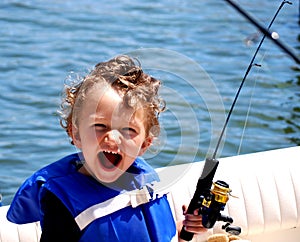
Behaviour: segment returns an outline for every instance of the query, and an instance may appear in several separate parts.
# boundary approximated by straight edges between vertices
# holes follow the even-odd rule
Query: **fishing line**
[[[245,131],[248,123],[248,119],[250,115],[250,111],[252,104],[253,97],[255,90],[258,77],[259,76],[257,76],[254,81],[251,93],[248,107],[246,116],[242,132],[240,140],[240,143],[238,148],[237,155],[239,155],[240,154],[243,141],[245,135]],[[261,65],[259,65],[255,64],[255,66],[261,67]]]
[[[277,16],[280,11],[284,5],[284,4],[289,3],[287,4],[292,4],[291,2],[284,0],[280,5],[277,10],[267,29],[263,28],[266,30],[262,33],[264,34],[252,58],[247,69],[243,78],[236,94],[233,102],[229,111],[223,127],[219,138],[214,152],[212,158],[215,159],[217,154],[218,149],[224,134],[225,130],[227,126],[233,110],[234,108],[242,88],[249,73],[252,68],[255,64],[253,64],[257,54],[261,47],[263,42],[264,42],[265,38],[267,35],[268,34],[264,32],[268,32],[269,34],[269,30]],[[231,3],[233,2],[226,0],[227,1]],[[234,4],[235,6],[239,8],[238,6]]]

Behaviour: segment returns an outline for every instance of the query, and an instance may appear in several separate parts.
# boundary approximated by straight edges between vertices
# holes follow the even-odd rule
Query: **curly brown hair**
[[[158,92],[161,82],[147,74],[144,73],[138,60],[125,55],[120,55],[106,62],[102,62],[95,65],[94,69],[90,73],[75,84],[65,86],[63,99],[61,104],[61,108],[60,112],[61,116],[60,124],[64,128],[71,139],[72,139],[72,126],[75,125],[75,128],[78,124],[77,115],[80,111],[82,104],[86,97],[88,91],[97,84],[107,84],[115,90],[123,99],[124,104],[131,108],[136,108],[142,106],[145,111],[146,117],[146,121],[145,123],[147,136],[158,137],[160,130],[158,116],[165,108],[165,101],[159,97]]]

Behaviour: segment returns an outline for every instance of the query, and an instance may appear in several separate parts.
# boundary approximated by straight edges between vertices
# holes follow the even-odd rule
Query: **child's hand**
[[[185,230],[189,232],[196,233],[206,232],[207,230],[202,224],[202,217],[203,216],[199,215],[199,209],[195,209],[194,214],[187,214],[187,209],[185,205],[183,205],[182,210],[183,208],[183,213],[185,216],[185,221],[184,219],[182,223],[184,227],[185,225]]]
[[[208,231],[207,230],[207,228],[203,227],[202,222],[202,216],[197,213],[199,213],[199,209],[194,210],[194,214],[187,214],[187,208],[184,204],[182,207],[185,218],[184,220],[177,223],[177,229],[179,234],[183,226],[185,226],[185,230],[189,232],[195,233],[195,234]],[[179,241],[183,241],[185,240],[181,240],[179,237]]]

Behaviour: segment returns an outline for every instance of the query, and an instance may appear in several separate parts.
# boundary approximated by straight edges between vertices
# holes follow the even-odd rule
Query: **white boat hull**
[[[230,215],[234,220],[234,225],[240,226],[242,229],[241,237],[252,242],[298,242],[300,237],[300,184],[299,167],[300,159],[300,147],[287,148],[250,154],[219,159],[220,163],[215,176],[215,180],[224,180],[229,184],[232,190],[232,194],[240,198],[230,198],[224,213]],[[161,182],[158,187],[159,190],[168,192],[168,196],[175,219],[182,219],[182,204],[188,204],[194,192],[198,178],[199,178],[204,162],[196,162],[198,163],[180,165],[157,169],[161,178]],[[0,242],[38,242],[40,237],[40,230],[39,223],[35,223],[23,225],[16,225],[11,223],[6,220],[6,212],[9,206],[4,206],[0,208]],[[193,241],[203,242],[207,240],[207,237],[213,233],[225,233],[220,227],[224,224],[218,222],[214,228],[203,234],[195,236]]]

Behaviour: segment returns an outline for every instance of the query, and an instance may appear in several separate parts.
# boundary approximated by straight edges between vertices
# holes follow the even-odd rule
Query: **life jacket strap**
[[[134,208],[142,204],[148,203],[148,202],[158,198],[165,194],[154,194],[149,192],[149,187],[145,186],[140,190],[136,190],[124,193],[122,193],[117,196],[107,200],[101,203],[96,204],[88,208],[75,217],[75,220],[81,231],[82,230],[91,223],[95,220],[115,212],[131,205]]]

